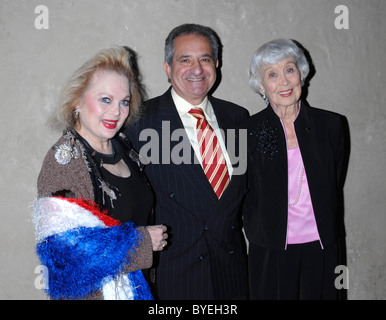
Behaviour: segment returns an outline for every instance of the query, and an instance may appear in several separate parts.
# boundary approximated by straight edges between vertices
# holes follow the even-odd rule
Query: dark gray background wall
[[[35,270],[39,263],[34,253],[34,232],[31,220],[31,206],[36,194],[36,180],[44,156],[50,146],[57,140],[59,133],[51,132],[43,125],[49,112],[54,106],[65,80],[86,60],[101,49],[115,44],[128,45],[137,51],[144,81],[150,97],[163,93],[169,86],[162,67],[164,39],[172,28],[181,23],[192,22],[209,25],[217,31],[224,45],[221,83],[214,95],[243,105],[253,114],[264,108],[264,102],[248,87],[248,68],[253,53],[260,45],[275,38],[288,37],[298,41],[310,52],[316,71],[310,83],[308,101],[312,105],[341,113],[347,116],[351,133],[351,155],[345,190],[347,244],[349,279],[348,299],[385,299],[386,190],[385,103],[385,31],[386,1],[382,0],[209,0],[66,0],[1,0],[0,5],[0,100],[1,115],[0,136],[0,219],[0,299],[45,299],[44,293],[35,286],[36,275]],[[45,5],[48,10],[48,25],[44,25],[40,10],[39,5]],[[348,11],[338,11],[343,4]]]

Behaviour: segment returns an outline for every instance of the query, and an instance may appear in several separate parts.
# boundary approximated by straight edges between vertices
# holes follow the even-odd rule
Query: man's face
[[[197,105],[202,102],[216,81],[216,69],[218,65],[218,60],[214,61],[212,52],[209,40],[202,36],[191,34],[178,36],[174,41],[174,53],[172,67],[166,62],[164,62],[164,69],[171,82],[174,89],[178,95],[193,105]]]

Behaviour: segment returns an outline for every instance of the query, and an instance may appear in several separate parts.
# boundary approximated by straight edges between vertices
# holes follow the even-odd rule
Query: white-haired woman
[[[334,285],[335,276],[334,271],[339,262],[338,240],[345,236],[341,232],[342,223],[339,201],[343,183],[345,156],[345,144],[344,133],[345,117],[309,106],[302,97],[302,86],[309,72],[309,65],[302,49],[291,39],[278,39],[265,44],[254,53],[250,69],[250,86],[263,97],[267,104],[265,109],[249,118],[242,126],[248,130],[248,154],[249,190],[244,209],[244,223],[247,237],[249,241],[249,262],[250,290],[252,299],[335,299],[338,295]]]
[[[142,166],[127,137],[120,130],[139,115],[141,104],[141,89],[133,52],[127,48],[118,46],[100,51],[83,65],[70,79],[63,91],[58,108],[50,122],[55,128],[64,130],[64,134],[46,154],[38,180],[38,197],[33,208],[37,242],[37,252],[42,264],[48,268],[47,293],[51,299],[154,299],[142,270],[148,271],[152,264],[152,251],[161,251],[166,244],[166,227],[161,225],[151,226],[154,200],[153,192],[142,172]]]

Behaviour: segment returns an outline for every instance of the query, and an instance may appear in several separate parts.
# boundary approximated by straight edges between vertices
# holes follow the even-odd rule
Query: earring
[[[266,99],[265,91],[264,91],[260,94],[262,94],[262,97],[265,101]]]
[[[79,111],[80,110],[76,109],[73,111],[74,118],[77,119],[79,118]]]

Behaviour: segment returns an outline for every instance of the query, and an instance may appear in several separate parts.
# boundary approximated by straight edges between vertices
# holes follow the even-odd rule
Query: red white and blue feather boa
[[[148,284],[140,270],[124,274],[122,269],[126,265],[130,265],[130,256],[135,255],[135,249],[141,242],[141,234],[136,230],[136,226],[132,223],[123,224],[100,211],[97,205],[91,201],[59,197],[43,197],[36,200],[34,207],[34,221],[36,232],[37,252],[42,264],[48,268],[48,285],[47,294],[53,299],[82,299],[98,290],[102,291],[104,299],[153,300]]]

